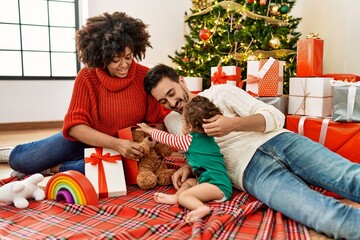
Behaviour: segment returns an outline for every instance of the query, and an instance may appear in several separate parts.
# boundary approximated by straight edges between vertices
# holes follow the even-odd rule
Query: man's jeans
[[[360,239],[360,210],[341,203],[332,197],[328,197],[310,188],[308,184],[321,187],[356,202],[360,202],[360,165],[352,163],[317,143],[305,137],[292,133],[282,133],[260,146],[244,172],[243,183],[246,191],[271,208],[282,213],[286,216],[319,232],[323,232],[335,238]]]
[[[84,148],[89,147],[87,145],[77,141],[71,141],[64,138],[61,131],[47,138],[38,141],[17,145],[12,151],[10,155],[9,164],[11,168],[22,173],[26,173],[30,174],[39,172],[60,164],[60,171],[72,170],[76,170],[84,174]]]

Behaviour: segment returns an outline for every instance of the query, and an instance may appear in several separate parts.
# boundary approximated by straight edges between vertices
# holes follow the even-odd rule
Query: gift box
[[[252,95],[263,96],[278,96],[283,95],[283,71],[284,61],[279,61],[272,58],[267,59],[263,59],[259,61],[247,61],[247,79],[245,80],[246,84],[246,91]]]
[[[324,40],[320,39],[315,34],[311,34],[305,39],[300,39],[297,43],[297,52],[296,75],[298,77],[302,77],[323,76],[323,56]]]
[[[360,76],[353,74],[337,73],[327,73],[329,74],[325,74],[321,77],[326,77],[333,78],[335,80],[347,82],[356,82],[360,81]]]
[[[136,180],[138,173],[138,160],[136,159],[134,159],[123,157],[124,168],[125,172],[125,176],[127,184],[137,184],[137,180]],[[138,127],[136,126],[132,126],[134,127],[123,128],[125,129],[118,130],[118,135],[120,139],[125,139],[133,141],[132,130]]]
[[[112,197],[119,196],[127,194],[127,190],[125,178],[123,165],[121,155],[117,152],[111,149],[103,148],[84,148],[85,166],[85,175],[89,180],[92,184],[96,192],[100,198],[107,197]]]
[[[306,116],[287,115],[286,120],[286,129],[305,136],[313,140],[322,144],[329,149],[334,152],[353,162],[360,163],[360,149],[357,144],[360,140],[360,123],[340,123],[332,121],[330,118],[317,118]],[[343,198],[343,197],[324,189],[318,187],[310,186],[314,189],[328,196],[331,196],[337,198]]]
[[[200,77],[184,77],[184,80],[189,91],[190,91],[195,94],[196,94],[202,91],[203,89],[203,79]]]
[[[254,97],[257,99],[263,102],[271,105],[275,107],[279,110],[285,115],[287,115],[288,109],[288,96],[286,95],[281,95],[283,96],[271,97]]]
[[[350,82],[336,81],[332,81],[331,83],[333,87],[333,111],[332,120],[340,122],[360,122],[360,82],[356,82],[352,83]]]
[[[353,162],[360,163],[360,150],[358,142],[360,141],[360,123],[341,123],[332,121],[330,118],[319,118],[304,116],[288,115],[286,118],[286,127],[287,129],[305,136],[313,140],[314,141],[322,143],[326,147]]]
[[[290,78],[289,85],[289,101],[288,114],[305,115],[324,117],[330,116],[332,113],[332,88],[330,84],[331,78]]]
[[[237,86],[241,88],[242,87],[241,76],[241,68],[236,66],[221,66],[219,67],[211,67],[211,85],[224,84],[231,84]]]

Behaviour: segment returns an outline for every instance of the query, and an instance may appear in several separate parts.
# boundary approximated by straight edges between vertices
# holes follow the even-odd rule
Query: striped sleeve
[[[184,151],[188,151],[190,145],[192,140],[192,136],[188,134],[186,135],[176,135],[167,133],[167,132],[156,129],[155,129],[151,132],[151,136],[155,141],[159,142],[164,143],[173,147],[175,147]]]

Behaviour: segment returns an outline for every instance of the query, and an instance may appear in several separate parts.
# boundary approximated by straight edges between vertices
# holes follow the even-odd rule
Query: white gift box
[[[85,166],[85,175],[89,180],[92,184],[95,190],[99,197],[112,197],[119,196],[127,194],[127,190],[125,178],[123,165],[120,154],[112,149],[104,148],[84,148]]]
[[[259,72],[259,67],[260,61],[247,61],[247,75],[249,75],[258,76]],[[277,95],[279,96],[283,95],[283,83],[284,63],[286,62],[282,61],[279,61],[279,76],[278,89]],[[255,94],[258,94],[259,92],[258,87],[259,89],[258,82],[247,82],[246,85],[246,90],[247,92],[251,92]]]
[[[322,117],[326,117],[331,116],[332,112],[332,88],[329,81],[333,78],[312,77],[307,78],[290,78],[289,85],[289,97],[288,114],[304,115]]]
[[[202,91],[203,89],[203,79],[200,77],[184,77],[184,81],[186,82],[186,85],[189,91],[196,94]]]
[[[241,68],[236,66],[221,66],[219,67],[211,67],[211,85],[222,84],[230,84],[239,87],[241,79]]]

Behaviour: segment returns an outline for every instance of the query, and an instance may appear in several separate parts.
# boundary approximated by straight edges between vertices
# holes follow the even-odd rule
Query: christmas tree
[[[203,77],[203,89],[210,87],[211,83],[211,76],[210,71],[211,67],[222,66],[238,66],[242,68],[242,79],[246,79],[246,71],[247,61],[256,60],[272,57],[285,62],[284,69],[284,93],[286,94],[288,90],[288,81],[290,76],[295,76],[296,64],[296,44],[301,34],[296,29],[301,19],[292,17],[288,14],[294,5],[296,0],[236,0],[232,1],[210,0],[193,0],[193,5],[189,13],[185,13],[185,37],[186,43],[181,49],[176,51],[174,56],[169,56],[176,65],[178,65],[177,72],[182,76]]]

